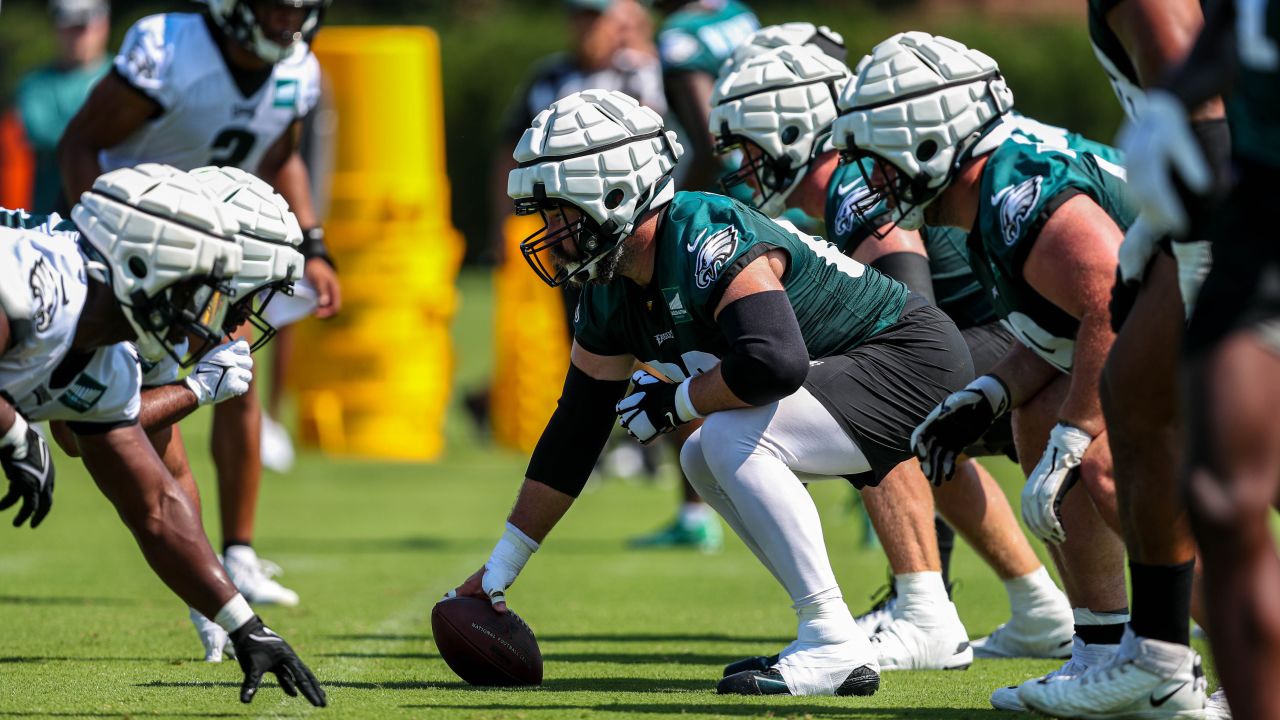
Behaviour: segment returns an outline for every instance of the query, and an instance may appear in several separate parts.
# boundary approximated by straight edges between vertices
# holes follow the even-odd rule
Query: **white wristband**
[[[246,600],[242,595],[238,593],[220,609],[213,619],[215,623],[224,629],[228,634],[237,630],[254,617],[254,613]]]
[[[510,522],[507,522],[504,533],[496,545],[491,555],[491,560],[496,560],[509,567],[514,568],[517,572],[522,569],[534,552],[540,548],[539,544]]]
[[[187,389],[195,395],[198,407],[202,407],[208,404],[209,399],[204,393],[204,388],[196,381],[194,372],[182,381]]]
[[[9,430],[0,437],[0,448],[5,448],[14,447],[20,451],[25,444],[28,424],[21,414],[15,411],[14,417],[14,421]]]
[[[688,378],[679,384],[675,397],[675,408],[678,416],[681,421],[688,422],[704,416],[696,410],[689,395],[692,378]]]
[[[1000,417],[1008,410],[1009,400],[1007,388],[999,378],[993,375],[987,374],[977,378],[969,384],[968,388],[980,392],[987,400],[993,409],[996,417]]]

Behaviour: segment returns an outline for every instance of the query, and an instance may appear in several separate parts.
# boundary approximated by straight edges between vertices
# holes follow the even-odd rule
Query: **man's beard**
[[[587,284],[608,285],[617,277],[621,269],[625,267],[632,255],[632,251],[625,237],[617,246],[602,256],[589,268],[580,270],[570,275],[567,282],[573,285],[580,287]],[[570,259],[563,249],[557,246],[550,251],[554,257],[563,263],[576,261],[576,259]]]

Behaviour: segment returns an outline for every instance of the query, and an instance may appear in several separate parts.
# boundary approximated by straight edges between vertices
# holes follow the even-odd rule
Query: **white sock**
[[[1074,625],[1102,625],[1127,624],[1130,620],[1130,614],[1127,612],[1118,613],[1098,612],[1090,610],[1086,608],[1073,608]]]
[[[709,509],[705,503],[701,502],[683,502],[679,511],[678,520],[680,524],[684,525],[699,524],[705,521],[709,513]]]
[[[1034,571],[1022,576],[1003,581],[1009,601],[1012,615],[1016,617],[1033,614],[1037,608],[1060,599],[1064,596],[1054,583],[1044,566],[1041,566]]]
[[[838,586],[814,594],[793,604],[798,620],[797,642],[802,643],[827,644],[845,642],[857,631],[857,626]]]
[[[910,619],[913,623],[919,620],[936,616],[950,605],[941,572],[927,572],[906,573],[893,576],[898,600],[894,615]]]

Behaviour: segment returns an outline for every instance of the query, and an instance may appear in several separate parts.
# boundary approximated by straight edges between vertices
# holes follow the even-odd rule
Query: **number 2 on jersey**
[[[242,128],[226,128],[216,136],[211,146],[212,154],[210,160],[210,165],[240,167],[252,150],[257,137],[252,133]]]

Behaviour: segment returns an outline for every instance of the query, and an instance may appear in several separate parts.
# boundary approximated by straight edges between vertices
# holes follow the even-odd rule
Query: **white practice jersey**
[[[114,62],[114,72],[159,104],[163,112],[118,146],[101,151],[100,160],[103,172],[147,162],[165,163],[186,171],[206,165],[233,166],[257,174],[264,154],[294,122],[307,114],[317,105],[320,89],[319,64],[306,43],[298,42],[291,56],[273,66],[269,77],[248,96],[244,95],[230,72],[204,15],[172,12],[140,19],[129,31]]]
[[[0,355],[0,389],[29,421],[58,420],[115,424],[136,421],[140,406],[140,370],[135,349],[128,343],[120,343],[81,353],[70,350],[88,290],[85,260],[79,249],[77,232],[55,230],[56,217],[42,229],[18,229],[6,227],[0,212],[0,282],[19,290],[18,300],[29,306],[30,330],[19,337],[16,345]]]

